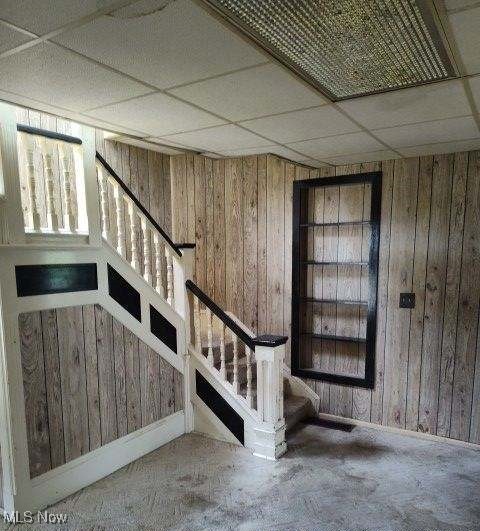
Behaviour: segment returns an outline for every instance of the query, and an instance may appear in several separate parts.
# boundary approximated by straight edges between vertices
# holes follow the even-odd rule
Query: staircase
[[[236,369],[234,358],[234,342],[226,336],[224,347],[225,351],[225,380],[232,384],[235,378],[235,369],[237,373],[239,394],[247,400],[250,395],[253,410],[257,408],[256,375],[256,363],[254,357],[249,361],[245,347],[239,350]],[[283,376],[284,417],[287,432],[293,428],[304,419],[314,414],[315,407],[312,403],[312,396],[295,395],[292,389],[291,377]],[[212,336],[211,341],[213,353],[213,367],[221,374],[222,368],[221,349],[223,328],[221,320],[212,320]],[[209,351],[208,343],[209,315],[205,308],[200,313],[200,324],[201,354],[207,359]],[[232,313],[227,312],[228,316],[234,320],[253,339],[256,335],[244,325]],[[296,385],[304,386],[303,382],[299,380]],[[287,375],[289,369],[286,367]]]
[[[0,103],[2,169],[7,200],[0,209],[0,242],[2,246],[2,302],[7,299],[10,310],[4,314],[4,330],[15,330],[19,314],[32,304],[39,310],[83,304],[100,304],[120,323],[132,332],[156,353],[183,374],[185,408],[183,433],[194,430],[247,447],[257,456],[277,460],[286,450],[285,432],[318,409],[318,397],[302,380],[292,376],[284,362],[287,337],[272,335],[256,335],[231,313],[224,311],[193,282],[194,244],[175,244],[137,199],[103,157],[95,152],[94,130],[79,125],[74,136],[17,125],[10,107]],[[36,499],[35,507],[44,506],[114,470],[143,451],[134,440],[129,443],[135,451],[122,453],[123,461],[110,464],[104,460],[101,467],[89,466],[85,459],[78,464],[88,472],[76,475],[78,481],[41,477],[30,480],[28,469],[28,449],[17,441],[26,441],[25,427],[18,419],[7,423],[10,451],[16,455],[8,466],[18,485]],[[49,267],[58,264],[95,266],[97,287],[76,294],[65,290],[42,295],[30,302],[15,291],[15,271],[18,264],[38,264]],[[11,394],[6,404],[24,404],[17,341],[13,335],[8,345],[6,374],[11,373]],[[12,490],[10,507],[31,509],[33,505]],[[53,483],[46,489],[44,481]]]

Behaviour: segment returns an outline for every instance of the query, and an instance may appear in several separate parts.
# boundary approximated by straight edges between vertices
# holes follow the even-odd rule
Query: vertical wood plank
[[[45,384],[45,373],[41,317],[40,312],[32,312],[19,315],[20,346],[21,350],[25,404],[26,425],[30,470],[30,476],[33,478],[50,470],[51,466],[47,400],[47,396]]]
[[[480,221],[480,151],[469,152],[469,162],[467,184],[462,263],[455,360],[453,394],[451,418],[450,437],[462,440],[469,440],[470,418],[472,410],[472,394],[475,362],[480,292]]]
[[[415,308],[411,310],[408,362],[407,396],[406,403],[406,428],[416,431],[418,427],[418,416],[420,393],[420,385],[424,318],[426,273],[430,222],[430,211],[433,165],[433,157],[421,157],[420,162],[415,235],[415,245],[413,263],[413,275],[412,290],[416,296]]]
[[[194,193],[195,217],[195,240],[196,245],[195,252],[195,261],[196,283],[204,292],[206,289],[206,264],[207,260],[206,247],[206,204],[205,200],[206,194],[205,188],[206,184],[205,165],[205,158],[200,156],[194,156],[194,183],[195,188]]]
[[[383,407],[385,424],[394,427],[405,427],[405,409],[407,385],[408,357],[408,351],[405,347],[408,343],[410,316],[409,310],[398,308],[399,297],[401,292],[410,292],[412,287],[415,218],[417,195],[419,160],[414,158],[395,161],[391,230],[389,272],[389,287],[387,309],[386,354],[385,361],[384,392],[384,400]]]
[[[172,197],[172,205],[175,205],[172,209],[172,233],[175,241],[180,242],[185,242],[188,240],[187,223],[187,208],[186,169],[186,157],[182,155],[170,157],[171,163]]]
[[[443,326],[442,348],[439,387],[438,413],[437,424],[437,435],[449,437],[450,428],[451,408],[457,325],[459,302],[460,276],[462,256],[462,245],[464,225],[468,163],[468,153],[457,153],[455,156],[453,176],[452,195],[450,214],[450,221],[446,280],[445,291],[445,304]]]
[[[141,415],[141,403],[140,372],[139,341],[137,337],[131,332],[124,327],[125,355],[126,389],[127,409],[127,425],[129,433],[141,428],[142,424]]]
[[[437,422],[438,392],[439,383],[443,322],[443,316],[448,246],[449,216],[452,186],[453,155],[440,155],[434,157],[430,221],[431,230],[428,241],[428,255],[426,277],[425,307],[420,394],[419,415],[419,431],[436,434]]]
[[[59,348],[60,368],[62,387],[62,400],[65,448],[65,458],[67,462],[72,460],[89,451],[88,406],[87,400],[86,383],[83,320],[82,307],[68,307],[57,309],[58,340]]]
[[[212,159],[205,159],[205,196],[206,240],[205,256],[206,262],[206,292],[211,298],[215,298],[215,249],[214,226],[214,186],[213,163]]]
[[[89,438],[90,451],[100,447],[102,445],[101,432],[100,405],[98,374],[97,343],[96,338],[96,332],[95,309],[94,305],[86,305],[82,309],[83,311],[85,350],[86,387],[87,391]]]
[[[258,277],[257,282],[257,296],[258,308],[257,312],[258,328],[258,333],[265,333],[267,330],[267,158],[264,154],[257,157],[257,251],[257,262],[258,260],[257,273]]]
[[[244,263],[243,286],[242,286],[244,310],[244,322],[248,328],[256,332],[258,324],[257,309],[258,309],[257,294],[257,227],[258,223],[257,216],[257,159],[255,155],[251,157],[245,157],[243,161],[243,204],[244,216],[243,235]]]
[[[118,435],[116,406],[115,385],[115,367],[113,345],[112,317],[105,309],[95,304],[96,331],[98,366],[98,373],[99,389],[102,444],[103,445],[116,439]]]
[[[225,216],[226,250],[226,308],[234,313],[239,319],[243,320],[243,247],[242,243],[243,239],[243,191],[242,166],[241,159],[227,159],[225,162]]]
[[[226,303],[226,246],[225,223],[225,164],[224,160],[214,160],[213,163],[214,209],[214,252],[213,256],[209,258],[213,265],[215,280],[214,297],[216,302],[223,308]]]
[[[269,333],[278,334],[283,334],[283,305],[284,269],[284,205],[285,183],[285,161],[273,155],[267,155],[267,162],[267,287],[267,329]]]
[[[44,359],[45,367],[45,381],[47,397],[48,413],[48,422],[50,446],[51,468],[55,468],[65,463],[65,453],[63,427],[62,398],[58,344],[56,310],[45,310],[41,312],[43,344]]]
[[[124,327],[120,322],[113,318],[112,319],[113,351],[114,355],[114,370],[115,390],[116,406],[117,428],[117,436],[122,437],[128,433],[127,406],[126,387],[125,354]]]

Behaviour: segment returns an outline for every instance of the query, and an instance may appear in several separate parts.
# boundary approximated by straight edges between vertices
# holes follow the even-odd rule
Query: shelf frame
[[[294,181],[293,186],[292,239],[292,332],[291,343],[292,365],[292,374],[299,377],[324,381],[337,384],[363,388],[373,389],[375,385],[375,359],[377,316],[378,267],[381,211],[382,171],[363,173],[323,178]],[[343,301],[318,299],[302,297],[300,291],[302,271],[304,267],[302,263],[300,243],[302,228],[311,227],[339,226],[343,225],[369,225],[371,229],[370,240],[369,259],[367,263],[361,262],[362,267],[368,266],[368,276],[369,298],[367,302],[361,301]],[[306,303],[356,304],[367,309],[366,336],[364,342],[366,346],[365,369],[364,377],[334,373],[329,373],[300,366],[300,342],[302,333],[300,329],[300,315],[301,305]],[[302,200],[311,188],[334,186],[349,186],[360,184],[371,184],[371,197],[370,220],[361,221],[330,223],[302,223],[301,217],[302,207]],[[354,265],[354,263],[345,262],[338,264],[320,262],[320,265]],[[328,339],[336,341],[345,340],[331,335]]]

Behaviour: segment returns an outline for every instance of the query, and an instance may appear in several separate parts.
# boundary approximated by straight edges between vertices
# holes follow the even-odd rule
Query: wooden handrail
[[[178,247],[170,238],[130,190],[127,185],[123,182],[113,169],[100,154],[96,151],[96,157],[99,162],[122,189],[125,193],[159,233],[168,244],[175,252],[179,256],[183,255]]]
[[[40,136],[69,143],[81,145],[83,141],[79,138],[51,131],[33,127],[20,124],[17,124],[17,131],[20,132],[37,136]]]
[[[207,295],[191,280],[186,280],[186,287],[231,330],[235,333],[238,338],[250,348],[254,351],[256,346],[260,346],[275,347],[286,343],[289,338],[285,336],[269,335],[264,335],[253,337],[249,335],[227,314]]]

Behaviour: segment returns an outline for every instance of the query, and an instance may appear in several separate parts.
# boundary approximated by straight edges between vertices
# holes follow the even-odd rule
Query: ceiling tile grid
[[[480,75],[461,80],[451,80],[333,103],[277,64],[190,0],[102,0],[23,0],[15,4],[10,1],[0,15],[7,22],[41,35],[54,30],[52,37],[59,45],[39,40],[28,42],[33,38],[0,21],[0,53],[7,52],[0,60],[0,95],[3,99],[83,121],[90,124],[181,148],[230,156],[271,151],[289,159],[317,165],[378,160],[370,157],[394,158],[423,150],[427,153],[457,145],[474,145],[479,137]],[[480,73],[480,7],[469,0],[459,2],[447,1],[448,18],[462,60],[469,74]],[[463,85],[469,86],[477,107],[471,106]],[[105,6],[128,6],[106,15]]]

